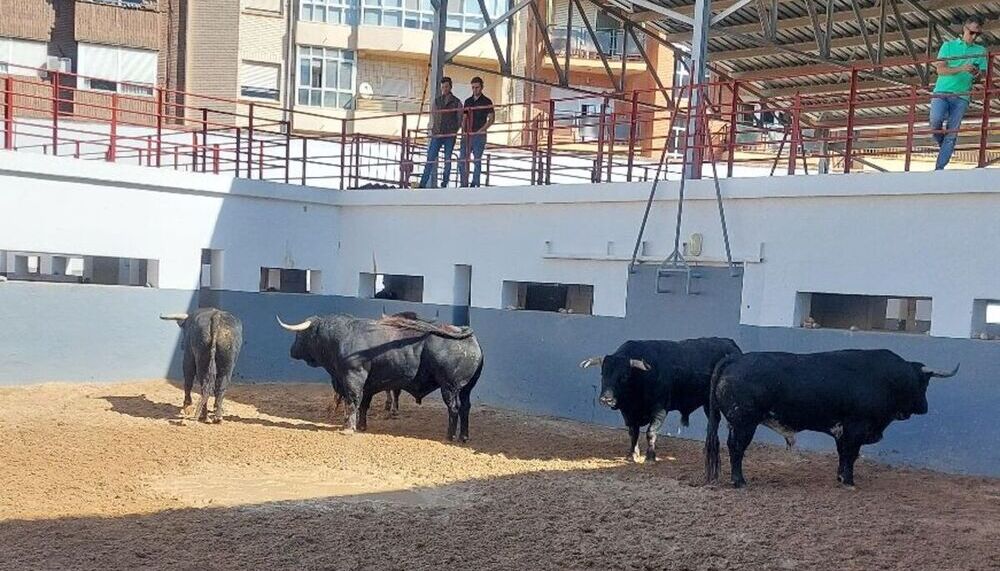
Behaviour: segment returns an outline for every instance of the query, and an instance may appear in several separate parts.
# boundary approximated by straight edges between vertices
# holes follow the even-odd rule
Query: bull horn
[[[187,320],[189,316],[185,313],[178,313],[174,314],[161,314],[159,319],[165,320],[169,320],[178,321],[178,322]]]
[[[926,366],[922,367],[922,373],[928,374],[932,377],[948,378],[954,376],[959,372],[960,363],[955,365],[955,367],[952,371],[948,372],[940,371],[927,367]]]
[[[579,367],[584,369],[589,367],[602,364],[603,360],[603,357],[592,357],[582,361],[579,365]]]
[[[651,366],[645,361],[641,359],[630,359],[630,366],[643,371],[647,371],[651,370]]]
[[[309,328],[312,324],[312,320],[307,320],[299,324],[294,325],[290,325],[285,323],[281,321],[280,317],[276,317],[277,321],[282,328],[286,330],[294,332],[298,332],[303,331]]]

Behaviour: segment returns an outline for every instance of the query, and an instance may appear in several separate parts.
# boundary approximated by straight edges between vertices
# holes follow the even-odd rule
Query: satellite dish
[[[366,82],[361,82],[358,86],[358,93],[361,98],[366,99],[371,99],[374,93],[373,88],[370,83]]]

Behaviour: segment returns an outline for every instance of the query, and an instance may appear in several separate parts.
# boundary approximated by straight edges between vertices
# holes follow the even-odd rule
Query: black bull
[[[207,401],[210,393],[215,395],[213,422],[220,423],[224,416],[224,397],[243,343],[243,330],[241,321],[230,313],[212,308],[201,308],[189,314],[160,315],[161,319],[176,321],[183,331],[182,351],[183,355],[184,390],[183,414],[202,420],[207,420]],[[199,382],[201,395],[197,408],[192,410],[191,392],[195,379]]]
[[[959,368],[949,372],[934,371],[920,363],[906,361],[889,350],[844,350],[823,353],[799,354],[772,352],[750,353],[726,359],[718,364],[712,380],[708,413],[709,419],[705,448],[706,480],[710,482],[719,478],[719,442],[717,433],[721,415],[725,416],[730,426],[728,441],[732,483],[736,488],[746,485],[741,462],[758,426],[762,424],[783,435],[791,447],[795,433],[806,430],[825,433],[835,437],[839,458],[838,481],[847,486],[854,486],[854,465],[862,445],[880,442],[884,431],[893,420],[904,420],[915,414],[925,414],[928,410],[926,391],[931,377],[953,377]]]
[[[299,324],[287,325],[278,320],[284,329],[297,333],[290,351],[291,358],[304,361],[308,366],[324,368],[330,375],[334,390],[346,401],[349,412],[346,429],[364,431],[367,427],[367,412],[374,394],[388,390],[405,390],[419,400],[439,388],[449,413],[447,438],[454,440],[457,432],[462,441],[468,441],[468,417],[471,406],[471,392],[483,370],[483,353],[471,329],[429,323],[424,321],[395,317],[372,320],[343,315],[329,315],[320,317],[311,317]]]
[[[707,404],[711,375],[717,363],[728,355],[740,354],[740,349],[733,340],[724,338],[702,338],[676,342],[659,340],[630,340],[621,345],[614,354],[586,359],[579,365],[584,368],[601,365],[601,392],[599,398],[601,404],[620,411],[630,434],[630,449],[625,459],[638,462],[639,456],[638,440],[640,428],[648,424],[646,461],[656,461],[655,446],[657,434],[669,411],[676,410],[682,414],[682,424],[687,426],[690,413]]]

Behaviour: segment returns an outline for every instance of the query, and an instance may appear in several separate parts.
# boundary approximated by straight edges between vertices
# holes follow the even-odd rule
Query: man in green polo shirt
[[[940,149],[936,164],[936,170],[943,170],[948,163],[954,151],[959,128],[969,104],[969,96],[973,83],[979,80],[987,68],[986,49],[975,42],[982,33],[983,19],[975,14],[965,19],[962,37],[950,40],[941,46],[935,66],[938,75],[932,97],[930,111],[930,126],[934,130],[933,137]]]

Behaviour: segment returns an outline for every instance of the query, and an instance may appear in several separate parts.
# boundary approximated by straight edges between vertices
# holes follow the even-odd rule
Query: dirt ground
[[[856,491],[836,486],[834,457],[755,445],[745,462],[750,488],[703,487],[701,447],[697,442],[661,438],[660,463],[636,466],[622,461],[627,438],[624,432],[474,406],[471,419],[472,441],[466,445],[444,444],[445,412],[436,402],[417,406],[404,394],[400,419],[388,419],[379,406],[365,434],[345,435],[329,420],[330,387],[322,385],[238,385],[229,390],[229,420],[220,426],[179,420],[180,390],[164,381],[106,385],[45,385],[0,390],[0,569],[736,569],[1000,569],[1000,480],[950,476],[859,462]]]

